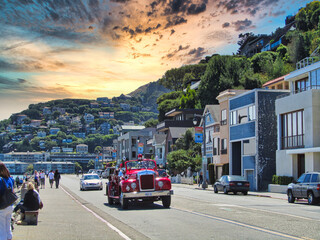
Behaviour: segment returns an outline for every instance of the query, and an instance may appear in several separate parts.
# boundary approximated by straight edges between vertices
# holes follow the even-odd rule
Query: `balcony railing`
[[[281,139],[281,149],[286,149],[299,148],[303,148],[304,146],[304,134],[300,134],[302,135],[289,136],[283,137]]]
[[[320,60],[318,59],[320,58],[312,57],[307,57],[296,63],[296,67],[297,71],[299,69],[301,69],[310,65]]]

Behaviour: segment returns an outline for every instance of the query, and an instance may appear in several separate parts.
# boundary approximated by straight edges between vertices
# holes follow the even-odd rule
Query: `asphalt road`
[[[63,188],[81,204],[118,229],[124,234],[124,238],[131,239],[249,239],[320,239],[320,205],[310,206],[303,202],[291,204],[284,200],[271,198],[228,194],[215,194],[211,191],[205,191],[179,185],[173,185],[174,192],[170,209],[163,208],[161,201],[147,205],[130,205],[128,210],[122,210],[119,205],[109,206],[105,194],[105,183],[103,191],[80,191],[79,182],[79,177],[69,175],[62,177],[61,183]]]

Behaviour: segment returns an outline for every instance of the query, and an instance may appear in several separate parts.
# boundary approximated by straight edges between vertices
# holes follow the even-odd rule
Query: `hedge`
[[[272,179],[272,183],[275,184],[283,185],[287,185],[293,182],[294,178],[293,177],[285,176],[281,176],[273,175]]]
[[[215,170],[214,172],[215,165],[213,163],[209,163],[211,164],[208,164],[209,180],[210,184],[214,184],[215,180]]]

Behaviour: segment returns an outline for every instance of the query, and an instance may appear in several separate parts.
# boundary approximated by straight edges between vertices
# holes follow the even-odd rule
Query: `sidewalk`
[[[13,240],[55,240],[62,239],[60,240],[91,239],[123,239],[119,234],[106,225],[107,224],[99,219],[89,212],[63,190],[63,186],[58,189],[50,187],[48,180],[46,180],[46,189],[40,189],[40,195],[44,205],[43,209],[39,213],[37,226],[27,225],[14,225],[15,228],[13,232]]]

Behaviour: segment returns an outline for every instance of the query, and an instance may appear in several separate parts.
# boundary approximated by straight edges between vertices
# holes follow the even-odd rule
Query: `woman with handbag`
[[[0,240],[11,240],[12,238],[11,222],[11,218],[13,210],[13,207],[14,206],[10,205],[4,209],[0,209]],[[10,176],[9,170],[7,168],[4,164],[4,163],[0,162],[0,197],[4,195],[6,190],[11,188],[13,192],[14,180]]]

